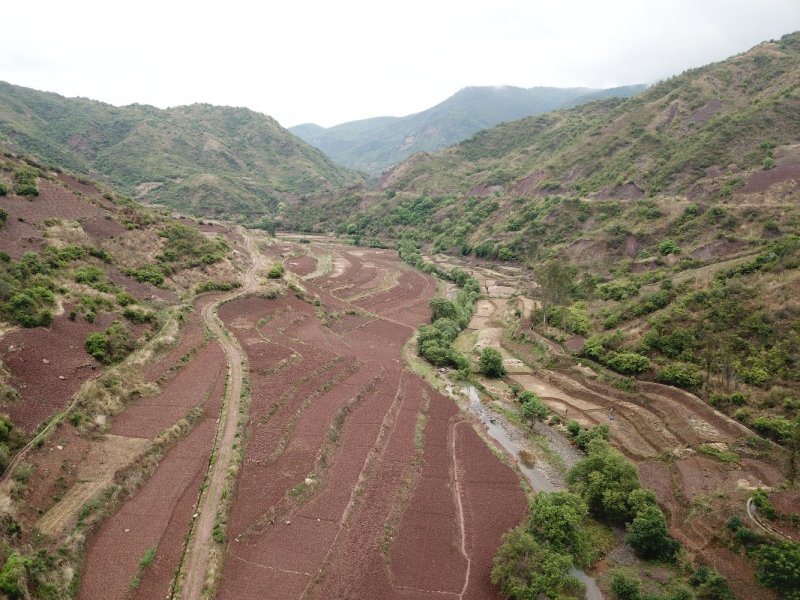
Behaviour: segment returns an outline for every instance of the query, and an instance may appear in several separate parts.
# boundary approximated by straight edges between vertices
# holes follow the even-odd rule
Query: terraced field
[[[379,250],[355,250],[316,245],[310,249],[317,257],[329,253],[331,269],[318,270],[309,258],[286,257],[285,266],[303,277],[308,296],[319,298],[319,306],[291,297],[268,299],[254,296],[223,305],[219,316],[234,334],[249,360],[252,395],[246,450],[229,517],[227,554],[218,598],[496,598],[489,580],[490,561],[503,532],[517,523],[525,511],[525,500],[515,473],[492,454],[451,400],[434,391],[402,364],[400,350],[418,325],[426,321],[436,283],[430,278],[407,269],[393,253]]]
[[[513,321],[512,312],[516,307],[524,314],[529,313],[534,303],[526,294],[533,284],[514,272],[502,273],[491,267],[463,264],[450,257],[446,264],[436,256],[439,266],[465,268],[489,291],[488,297],[479,301],[475,316],[456,344],[474,360],[482,347],[492,346],[501,352],[508,375],[505,381],[483,380],[484,384],[505,409],[516,410],[507,384],[514,383],[539,395],[551,411],[564,422],[573,419],[587,427],[606,423],[611,431],[611,442],[638,466],[642,483],[655,491],[660,503],[670,517],[671,533],[705,562],[712,565],[732,582],[740,593],[772,598],[771,592],[761,587],[754,581],[752,565],[742,557],[715,543],[731,514],[740,514],[745,519],[744,504],[754,488],[779,486],[784,480],[779,459],[761,455],[748,445],[755,434],[740,423],[721,413],[689,392],[652,382],[639,381],[637,393],[626,393],[598,382],[591,369],[575,364],[570,368],[548,369],[537,363],[532,344],[517,343],[504,333]],[[564,348],[525,328],[524,333],[534,340],[541,353],[568,362]],[[719,461],[713,453],[728,453],[735,458],[732,462]],[[517,293],[510,298],[509,288]]]

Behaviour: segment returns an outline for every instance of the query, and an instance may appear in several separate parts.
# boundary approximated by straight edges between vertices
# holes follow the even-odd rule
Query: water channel
[[[519,456],[519,446],[515,443],[507,430],[483,403],[476,388],[470,385],[463,389],[469,399],[468,408],[471,413],[477,416],[484,425],[488,434],[513,456],[519,468],[530,484],[534,491],[541,491],[550,492],[564,490],[564,486],[557,486],[552,482],[539,470],[526,466]],[[573,567],[571,574],[586,585],[585,600],[603,600],[604,596],[598,587],[594,578],[581,569]],[[447,389],[452,394],[453,390]]]

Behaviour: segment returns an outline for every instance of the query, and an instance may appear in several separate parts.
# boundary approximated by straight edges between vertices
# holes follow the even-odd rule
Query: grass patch
[[[734,452],[721,450],[707,444],[701,444],[698,449],[699,452],[717,459],[725,463],[737,463],[739,460],[739,455]]]

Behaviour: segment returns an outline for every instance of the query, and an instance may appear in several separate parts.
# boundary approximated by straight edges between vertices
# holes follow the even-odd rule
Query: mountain
[[[534,87],[529,89],[510,86],[464,88],[443,102],[425,111],[403,117],[381,117],[344,123],[327,129],[314,124],[303,124],[288,129],[293,133],[310,144],[320,149],[340,164],[375,175],[417,152],[433,152],[461,141],[480,130],[492,127],[499,123],[608,97],[628,97],[645,90],[644,84],[607,89]]]
[[[0,146],[104,180],[145,201],[200,215],[248,219],[273,212],[280,202],[293,200],[302,195],[332,191],[363,183],[360,176],[335,164],[318,150],[296,138],[268,116],[247,109],[196,104],[163,110],[145,105],[118,107],[83,98],[68,98],[0,82]]]
[[[309,231],[334,231],[368,245],[398,244],[405,256],[449,254],[471,261],[490,259],[511,264],[492,266],[498,277],[505,270],[530,274],[542,287],[530,286],[547,310],[547,324],[539,333],[564,342],[584,359],[626,376],[634,375],[688,388],[761,434],[783,444],[798,444],[791,425],[800,420],[800,173],[800,33],[792,33],[721,62],[685,72],[628,99],[608,99],[500,125],[435,154],[418,153],[383,175],[380,192],[349,193],[321,204],[311,203],[286,215],[283,226]],[[635,388],[635,380],[613,380],[625,389]],[[540,309],[532,322],[543,323]]]

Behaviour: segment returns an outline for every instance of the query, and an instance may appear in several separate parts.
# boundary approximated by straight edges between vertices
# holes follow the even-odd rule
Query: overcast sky
[[[800,0],[471,0],[404,0],[400,2],[345,0],[284,0],[279,2],[136,0],[131,2],[67,0],[4,2],[0,40],[0,80],[70,96],[83,96],[115,104],[144,103],[163,107],[200,102],[248,107],[272,115],[286,127],[312,121],[325,126],[378,115],[405,115],[428,108],[465,86],[510,84],[525,87],[540,85],[602,87],[652,81],[744,51],[755,44],[800,29]]]

